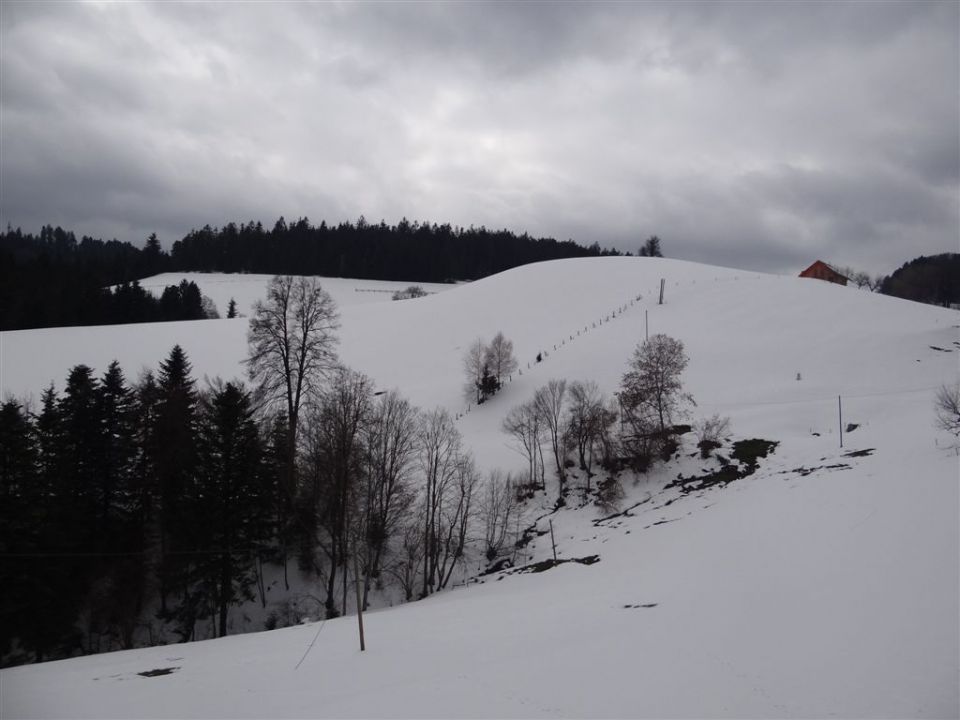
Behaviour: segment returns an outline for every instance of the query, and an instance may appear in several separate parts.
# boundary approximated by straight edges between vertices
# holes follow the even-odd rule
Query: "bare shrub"
[[[935,398],[936,427],[951,433],[960,441],[960,383],[951,385],[943,385],[938,389]]]
[[[481,500],[481,514],[484,526],[484,540],[485,556],[488,562],[492,562],[502,555],[504,549],[514,544],[516,540],[516,531],[519,525],[520,504],[518,500],[515,484],[511,475],[497,470],[491,472]]]
[[[723,438],[729,434],[731,419],[714,414],[713,416],[699,420],[694,424],[694,430],[697,435],[701,458],[705,459],[709,457],[710,453],[721,446]]]

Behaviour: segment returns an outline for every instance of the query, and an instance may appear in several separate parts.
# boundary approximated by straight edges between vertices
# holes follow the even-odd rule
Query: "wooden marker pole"
[[[843,448],[843,434],[842,411],[842,399],[840,395],[838,395],[838,407],[840,448]]]
[[[360,579],[358,555],[359,551],[355,545],[354,562],[354,566],[356,582],[356,597],[360,647],[361,652],[365,651],[365,640],[362,616],[362,588]]]

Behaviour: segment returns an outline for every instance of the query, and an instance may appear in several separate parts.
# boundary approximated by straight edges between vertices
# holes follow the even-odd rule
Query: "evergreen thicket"
[[[479,477],[450,417],[442,412],[430,435],[424,415],[395,392],[376,392],[371,379],[338,365],[327,371],[311,364],[312,373],[330,377],[312,390],[298,433],[303,439],[292,445],[285,403],[269,404],[262,378],[254,399],[240,383],[214,380],[207,389],[198,389],[186,353],[176,345],[158,367],[131,386],[115,361],[100,378],[86,364],[71,368],[62,393],[49,386],[35,410],[11,399],[0,406],[0,628],[0,664],[5,665],[235,633],[229,610],[257,598],[266,608],[265,566],[286,579],[288,562],[323,589],[322,610],[328,618],[347,612],[347,590],[358,579],[364,607],[372,589],[395,579],[409,600],[423,577],[423,595],[444,588],[464,561],[468,530],[477,511],[472,501]],[[417,493],[421,478],[430,478],[429,494]],[[424,437],[437,440],[426,461]],[[278,610],[265,623],[268,628],[279,624]]]
[[[879,291],[884,294],[926,303],[945,306],[960,303],[960,253],[947,253],[933,256],[921,256],[906,263],[880,282]]]
[[[220,228],[205,226],[174,243],[169,254],[163,251],[155,234],[150,236],[142,249],[127,242],[82,237],[78,242],[74,233],[47,225],[36,235],[8,227],[0,236],[0,330],[207,318],[198,291],[180,286],[166,289],[159,301],[137,284],[136,280],[165,272],[239,272],[435,282],[476,279],[531,262],[565,258],[620,254],[613,250],[603,250],[595,243],[590,247],[501,230],[402,221],[395,225],[369,224],[361,217],[356,223],[346,222],[330,227],[324,221],[315,227],[304,217],[288,225],[282,217],[268,230],[260,222],[229,223]]]
[[[269,231],[259,223],[236,224],[230,223],[219,229],[208,226],[192,232],[173,245],[170,257],[171,269],[180,271],[235,272],[311,275],[368,279],[432,282],[476,279],[527,263],[553,259],[620,254],[614,250],[602,250],[596,243],[585,248],[569,240],[561,242],[551,238],[537,238],[509,231],[414,222],[404,219],[395,225],[367,223],[362,217],[355,223],[346,222],[329,226],[324,222],[313,226],[306,217],[289,224],[281,217]]]
[[[0,652],[5,664],[134,646],[136,636],[152,632],[149,607],[185,641],[194,638],[197,621],[215,616],[217,635],[227,634],[227,608],[251,597],[257,558],[273,542],[275,523],[270,511],[276,475],[265,457],[263,434],[254,417],[249,394],[236,383],[218,384],[205,393],[197,391],[185,353],[176,345],[155,376],[148,374],[132,388],[115,362],[100,379],[84,364],[71,369],[62,395],[51,388],[44,392],[38,413],[11,399],[0,407],[0,584],[4,587],[0,609]]]

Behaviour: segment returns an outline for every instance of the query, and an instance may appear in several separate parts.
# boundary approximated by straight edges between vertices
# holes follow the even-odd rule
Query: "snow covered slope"
[[[266,285],[273,276],[258,274],[187,273],[164,273],[139,281],[142,287],[159,296],[165,287],[179,283],[184,279],[195,282],[201,289],[202,293],[213,300],[221,315],[225,316],[230,299],[235,299],[239,314],[251,314],[254,302],[264,299]],[[394,293],[414,284],[418,285],[428,293],[441,292],[456,286],[451,284],[402,282],[340,278],[325,278],[323,286],[333,297],[339,306],[389,301]]]
[[[678,473],[694,474],[701,462],[689,456],[627,489],[629,514],[605,520],[598,508],[567,509],[552,515],[560,558],[600,557],[595,564],[566,563],[540,574],[509,574],[367,616],[368,653],[357,652],[354,618],[186,645],[168,646],[4,670],[0,675],[1,717],[570,717],[955,717],[960,711],[957,678],[960,671],[960,544],[958,456],[933,425],[932,397],[937,385],[958,380],[960,314],[809,280],[761,275],[662,259],[600,258],[529,265],[429,297],[401,302],[341,304],[343,361],[424,407],[442,405],[462,415],[459,425],[482,467],[516,470],[524,465],[498,428],[504,414],[550,378],[593,379],[611,394],[646,327],[682,339],[691,361],[684,378],[697,401],[696,415],[727,414],[735,436],[767,438],[781,443],[756,474],[726,486],[685,495],[663,486]],[[80,361],[102,370],[113,356],[134,376],[141,365],[155,366],[175,341],[185,346],[197,375],[239,375],[246,325],[240,320],[3,333],[3,392],[36,392]],[[463,397],[461,359],[470,340],[500,331],[513,340],[522,369],[496,398],[477,409]],[[552,557],[546,536],[528,548],[524,562]],[[839,445],[838,396],[842,397],[844,422],[858,425]],[[665,305],[656,304],[661,277],[666,279]],[[137,674],[164,667],[176,669],[150,678]],[[298,669],[294,669],[313,639],[317,642]]]

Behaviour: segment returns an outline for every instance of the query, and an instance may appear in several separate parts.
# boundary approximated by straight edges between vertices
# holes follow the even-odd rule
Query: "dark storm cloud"
[[[815,257],[886,272],[916,254],[958,250],[960,159],[960,49],[957,3],[644,3],[88,4],[3,2],[0,6],[0,220],[32,230],[49,221],[84,233],[140,241],[154,230],[168,244],[196,226],[254,219],[270,225],[276,217],[421,219],[499,227],[635,250],[648,234],[659,233],[669,256],[733,266],[793,273]]]

